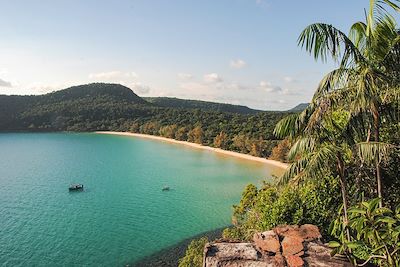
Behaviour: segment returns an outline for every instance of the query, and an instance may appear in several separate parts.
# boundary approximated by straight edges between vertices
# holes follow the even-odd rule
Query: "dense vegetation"
[[[175,107],[158,106],[156,99],[152,99],[152,104],[134,94],[130,89],[118,84],[110,84],[96,83],[85,85],[77,86],[45,95],[33,96],[0,96],[0,131],[98,131],[102,130],[119,131],[127,131],[162,136],[245,153],[249,153],[255,156],[269,157],[272,148],[279,142],[273,134],[274,125],[288,113],[281,112],[257,112],[246,107],[206,102],[181,100],[168,104]],[[166,105],[166,99],[159,100]],[[231,111],[233,112],[223,112],[218,110]],[[246,112],[255,114],[241,114]]]
[[[330,57],[337,63],[337,67],[325,76],[320,83],[310,103],[302,112],[285,117],[276,126],[274,132],[278,138],[284,139],[289,146],[287,157],[291,164],[283,176],[278,179],[275,185],[266,184],[259,189],[252,185],[247,186],[238,205],[234,206],[233,227],[224,231],[224,238],[247,240],[254,232],[267,230],[279,224],[295,224],[312,223],[318,225],[335,253],[345,254],[355,266],[364,266],[368,264],[379,266],[400,266],[400,173],[399,169],[400,157],[400,34],[395,19],[387,11],[388,7],[398,13],[400,9],[393,0],[370,0],[370,8],[366,13],[366,19],[352,25],[348,35],[331,25],[320,23],[310,25],[300,35],[298,43],[317,59],[326,60]],[[286,150],[280,147],[281,152]]]
[[[174,108],[197,109],[205,110],[210,111],[215,111],[236,113],[243,114],[256,114],[262,111],[251,109],[245,106],[228,104],[221,103],[207,102],[209,101],[190,100],[167,97],[145,97],[144,99],[149,102],[161,107]]]

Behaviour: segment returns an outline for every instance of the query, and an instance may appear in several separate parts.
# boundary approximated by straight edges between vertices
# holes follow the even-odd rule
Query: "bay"
[[[180,145],[124,136],[113,136],[90,133],[0,133],[0,263],[5,266],[123,266],[196,234],[229,225],[232,211],[232,205],[238,202],[245,185],[252,183],[260,185],[262,181],[280,173],[281,169],[258,162],[249,161]],[[68,192],[69,183],[83,183],[85,188],[84,192]],[[172,190],[163,192],[163,186],[169,186]]]

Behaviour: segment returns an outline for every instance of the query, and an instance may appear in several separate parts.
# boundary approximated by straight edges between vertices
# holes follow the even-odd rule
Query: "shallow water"
[[[54,133],[30,134],[0,134],[0,265],[9,266],[122,266],[199,233],[230,224],[231,206],[239,201],[244,186],[249,183],[260,184],[262,180],[280,172],[278,168],[266,165],[180,145],[131,137],[92,134]],[[75,182],[85,184],[84,192],[68,192],[68,185]],[[167,184],[172,190],[165,192],[161,190]]]

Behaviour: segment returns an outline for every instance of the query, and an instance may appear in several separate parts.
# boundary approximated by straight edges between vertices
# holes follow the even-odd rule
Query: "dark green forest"
[[[273,130],[277,122],[289,113],[285,112],[261,111],[253,110],[248,107],[200,101],[169,98],[151,98],[144,99],[138,96],[130,89],[118,84],[96,83],[76,86],[44,95],[20,96],[0,96],[0,131],[4,132],[19,131],[72,131],[81,132],[104,131],[125,131],[162,136],[245,153],[249,153],[256,156],[268,157],[275,146],[279,142],[273,134]]]

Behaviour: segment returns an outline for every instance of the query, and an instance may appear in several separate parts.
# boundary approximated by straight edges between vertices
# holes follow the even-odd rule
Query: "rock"
[[[267,252],[276,253],[280,252],[280,243],[278,237],[278,236],[275,232],[271,230],[272,231],[267,231],[262,233],[258,233],[254,234],[253,239],[254,242],[257,249],[261,252]]]
[[[277,235],[281,237],[285,237],[287,232],[288,232],[292,233],[297,231],[299,227],[297,226],[299,225],[282,225],[274,228],[273,230]]]
[[[317,226],[309,224],[304,224],[306,225],[301,225],[298,230],[300,234],[300,235],[305,241],[309,241],[318,240],[322,237],[319,230]]]
[[[320,243],[316,242],[311,242],[306,245],[306,254],[303,258],[307,266],[331,267],[350,267],[353,265],[344,257],[336,257],[338,256],[332,257],[330,256],[331,250],[330,248]]]
[[[254,247],[251,243],[213,243],[206,245],[205,250],[204,257],[204,266],[210,267],[223,266],[236,266],[234,265],[227,265],[227,263],[237,261],[248,261],[250,262],[257,261],[261,256]],[[238,266],[247,266],[245,265],[235,265]]]
[[[321,237],[318,227],[311,225],[305,225],[299,226],[296,225],[292,226],[280,226],[271,231],[255,234],[253,238],[254,243],[242,243],[216,242],[206,245],[204,253],[204,267],[293,267],[310,266],[327,267],[348,267],[353,266],[344,258],[336,257],[331,257],[331,249],[319,241]]]
[[[282,255],[280,254],[276,254],[274,257],[274,262],[277,267],[286,266],[285,261]]]
[[[304,250],[303,241],[304,241],[302,238],[295,235],[295,236],[285,236],[281,244],[282,246],[282,252],[283,256],[295,255],[296,254]]]
[[[290,267],[300,267],[304,266],[304,262],[301,257],[294,255],[290,255],[286,257],[287,266]]]

